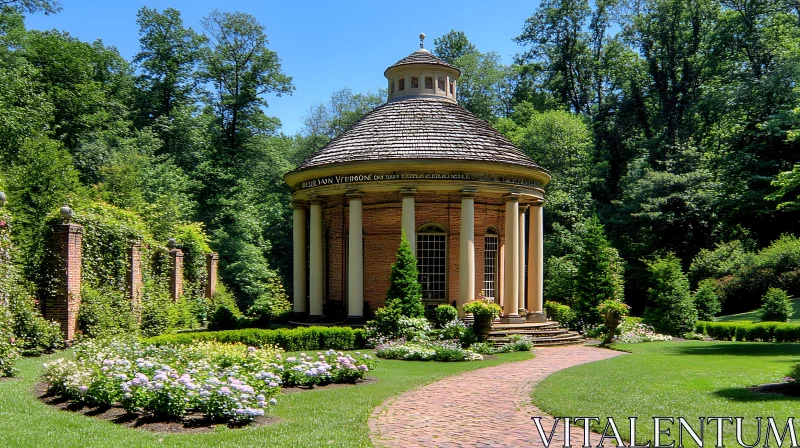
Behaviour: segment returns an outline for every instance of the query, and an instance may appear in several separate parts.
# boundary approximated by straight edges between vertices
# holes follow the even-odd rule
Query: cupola
[[[413,96],[433,96],[445,98],[456,103],[457,81],[460,75],[460,70],[432,54],[424,46],[425,33],[420,35],[420,48],[411,54],[387,68],[384,74],[388,81],[389,101],[397,98]]]

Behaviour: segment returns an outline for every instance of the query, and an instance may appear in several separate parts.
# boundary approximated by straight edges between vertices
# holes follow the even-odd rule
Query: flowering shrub
[[[369,347],[376,347],[389,341],[395,339],[400,338],[413,341],[416,340],[425,340],[432,331],[432,325],[424,318],[412,318],[399,315],[393,316],[387,313],[383,313],[381,319],[376,318],[376,320],[368,322],[364,329],[366,337],[366,345]],[[387,321],[390,319],[394,319],[390,325]]]
[[[659,334],[654,331],[653,327],[640,323],[635,323],[630,327],[625,329],[616,339],[617,342],[630,343],[648,342],[657,341],[665,341],[670,340],[673,338],[668,335]]]
[[[430,360],[448,362],[482,360],[482,355],[471,350],[462,348],[458,342],[450,340],[438,341],[430,341],[410,342],[403,339],[399,339],[381,344],[376,349],[377,356],[381,358],[392,359],[413,360],[426,361]]]
[[[273,397],[278,394],[282,385],[313,385],[334,382],[354,382],[364,377],[375,364],[369,356],[357,353],[357,357],[331,351],[319,355],[318,361],[304,355],[301,361],[294,357],[284,358],[280,350],[269,346],[258,349],[241,344],[225,344],[211,341],[201,342],[193,345],[167,346],[143,345],[136,341],[121,339],[112,339],[105,341],[88,341],[75,346],[75,360],[58,359],[45,365],[44,379],[49,385],[50,392],[79,402],[106,405],[119,404],[130,412],[145,412],[161,417],[179,417],[190,411],[198,411],[211,418],[246,423],[264,414],[266,408],[277,403]]]
[[[353,383],[365,377],[366,373],[375,367],[375,361],[369,355],[356,352],[356,357],[329,349],[326,353],[318,352],[316,358],[303,353],[298,357],[287,357],[282,366],[282,379],[287,386],[306,386],[310,387],[332,383]]]
[[[11,376],[13,373],[13,366],[19,356],[14,335],[11,329],[11,324],[12,320],[10,312],[4,306],[0,305],[0,376]]]

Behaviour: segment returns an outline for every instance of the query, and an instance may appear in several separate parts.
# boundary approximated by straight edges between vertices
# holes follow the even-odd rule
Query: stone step
[[[550,322],[524,322],[520,324],[505,324],[501,322],[495,321],[492,325],[493,328],[537,328],[541,329],[550,328],[558,328],[559,324],[558,322],[548,321]]]
[[[511,335],[515,334],[528,335],[555,335],[564,334],[570,331],[566,329],[558,329],[536,330],[512,330],[492,330],[489,335]]]
[[[553,337],[541,337],[537,338],[531,337],[524,338],[534,343],[541,342],[545,342],[561,340],[573,340],[582,339],[583,337],[576,333],[570,333],[566,334]],[[505,343],[511,342],[511,338],[505,337],[492,337],[491,335],[486,339],[492,342]]]

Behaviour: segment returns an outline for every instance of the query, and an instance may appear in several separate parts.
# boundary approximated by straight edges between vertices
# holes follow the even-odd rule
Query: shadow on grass
[[[675,352],[686,355],[720,355],[743,356],[763,356],[767,357],[786,356],[793,356],[800,357],[800,344],[796,343],[762,343],[732,342],[730,343],[715,343],[686,345],[682,344],[675,348]]]
[[[800,397],[774,393],[760,393],[751,391],[749,388],[743,387],[734,387],[717,390],[713,392],[715,396],[733,401],[742,402],[789,402],[800,403]]]

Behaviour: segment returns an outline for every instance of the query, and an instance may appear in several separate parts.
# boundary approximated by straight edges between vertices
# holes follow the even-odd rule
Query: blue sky
[[[497,51],[507,64],[522,48],[510,40],[521,32],[525,19],[531,15],[538,2],[516,0],[499,2],[464,0],[457,2],[418,1],[360,2],[321,1],[193,0],[62,0],[63,11],[53,16],[33,15],[27,18],[27,28],[64,30],[84,41],[102,40],[105,44],[115,46],[129,61],[138,51],[138,28],[135,22],[137,10],[144,6],[161,10],[170,6],[181,11],[185,24],[199,31],[198,19],[214,9],[246,12],[253,15],[265,26],[270,48],[278,53],[286,74],[292,76],[296,89],[292,96],[268,97],[269,104],[268,113],[281,119],[284,133],[293,134],[302,128],[302,118],[309,105],[326,100],[334,90],[347,87],[356,92],[372,91],[385,86],[384,69],[417,49],[419,32],[427,33],[426,48],[433,48],[433,39],[453,29],[464,31],[469,39],[482,51]]]

